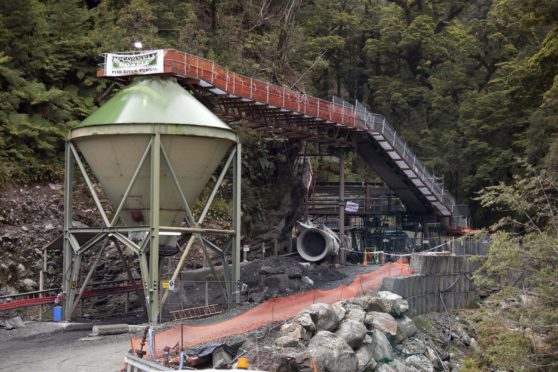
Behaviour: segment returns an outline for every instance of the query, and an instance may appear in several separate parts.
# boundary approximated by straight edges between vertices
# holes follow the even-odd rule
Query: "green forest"
[[[558,190],[558,1],[552,0],[85,0],[21,0],[0,2],[0,186],[62,180],[64,140],[69,129],[84,119],[119,88],[118,84],[95,77],[104,52],[131,50],[133,41],[141,41],[144,49],[173,48],[211,59],[236,72],[266,80],[326,99],[336,95],[349,102],[360,101],[371,111],[385,115],[428,167],[445,180],[445,185],[459,202],[472,206],[476,228],[492,226],[498,233],[494,234],[490,253],[473,280],[490,295],[488,305],[472,315],[470,321],[476,325],[482,353],[465,363],[469,371],[491,367],[508,370],[556,370],[558,366]],[[247,147],[243,160],[252,165],[243,171],[250,185],[243,189],[244,216],[253,226],[266,206],[262,200],[270,196],[290,154],[285,140],[249,132],[242,135]],[[363,172],[356,164],[349,172]]]
[[[22,0],[1,2],[0,7],[0,105],[0,182],[28,182],[60,179],[64,136],[68,129],[86,117],[104,100],[109,82],[95,78],[95,73],[103,52],[131,50],[132,41],[141,40],[145,48],[174,48],[212,59],[237,72],[266,79],[329,100],[333,94],[351,102],[358,99],[372,111],[385,115],[436,175],[444,176],[446,185],[460,202],[472,204],[478,226],[493,222],[473,198],[479,191],[522,172],[524,162],[553,171],[558,161],[557,121],[558,83],[558,3],[552,0],[313,0],[222,0],[200,1],[156,0],[58,1]]]

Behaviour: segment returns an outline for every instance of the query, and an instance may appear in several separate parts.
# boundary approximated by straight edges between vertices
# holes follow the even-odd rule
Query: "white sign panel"
[[[175,291],[175,284],[174,280],[169,280],[168,285],[169,290],[173,291],[174,289]]]
[[[119,76],[132,75],[155,74],[164,72],[164,50],[155,50],[151,51],[148,51],[130,54],[115,54],[107,53],[105,59],[105,76]]]
[[[359,204],[349,201],[346,202],[345,211],[350,212],[358,212],[359,206]]]

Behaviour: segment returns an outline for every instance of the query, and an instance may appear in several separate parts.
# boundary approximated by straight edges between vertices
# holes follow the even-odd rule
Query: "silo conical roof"
[[[193,125],[233,130],[223,122],[212,112],[196,99],[173,79],[149,78],[138,78],[129,86],[118,93],[81,123],[78,127],[112,124],[151,124],[155,123]]]

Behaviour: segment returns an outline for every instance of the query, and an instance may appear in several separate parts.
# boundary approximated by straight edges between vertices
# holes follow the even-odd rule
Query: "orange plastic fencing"
[[[277,321],[285,320],[295,316],[301,311],[314,303],[334,303],[341,300],[352,298],[360,294],[380,288],[385,277],[412,274],[412,270],[408,264],[403,262],[397,262],[387,264],[373,272],[358,275],[350,285],[344,285],[328,290],[311,290],[288,296],[271,299],[238,316],[222,322],[205,326],[183,326],[179,325],[166,331],[159,333],[155,336],[155,354],[160,355],[166,345],[171,347],[183,341],[183,347],[190,347],[227,336],[248,332],[259,328],[267,324]],[[131,339],[133,349],[139,348],[140,339]],[[182,330],[184,334],[180,335]]]

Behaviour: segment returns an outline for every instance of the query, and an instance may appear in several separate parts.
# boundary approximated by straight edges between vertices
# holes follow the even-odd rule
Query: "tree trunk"
[[[288,45],[290,32],[290,28],[294,21],[295,12],[300,4],[300,0],[291,0],[285,11],[284,20],[280,31],[277,50],[277,66],[278,70],[282,70],[286,66],[288,65]]]

